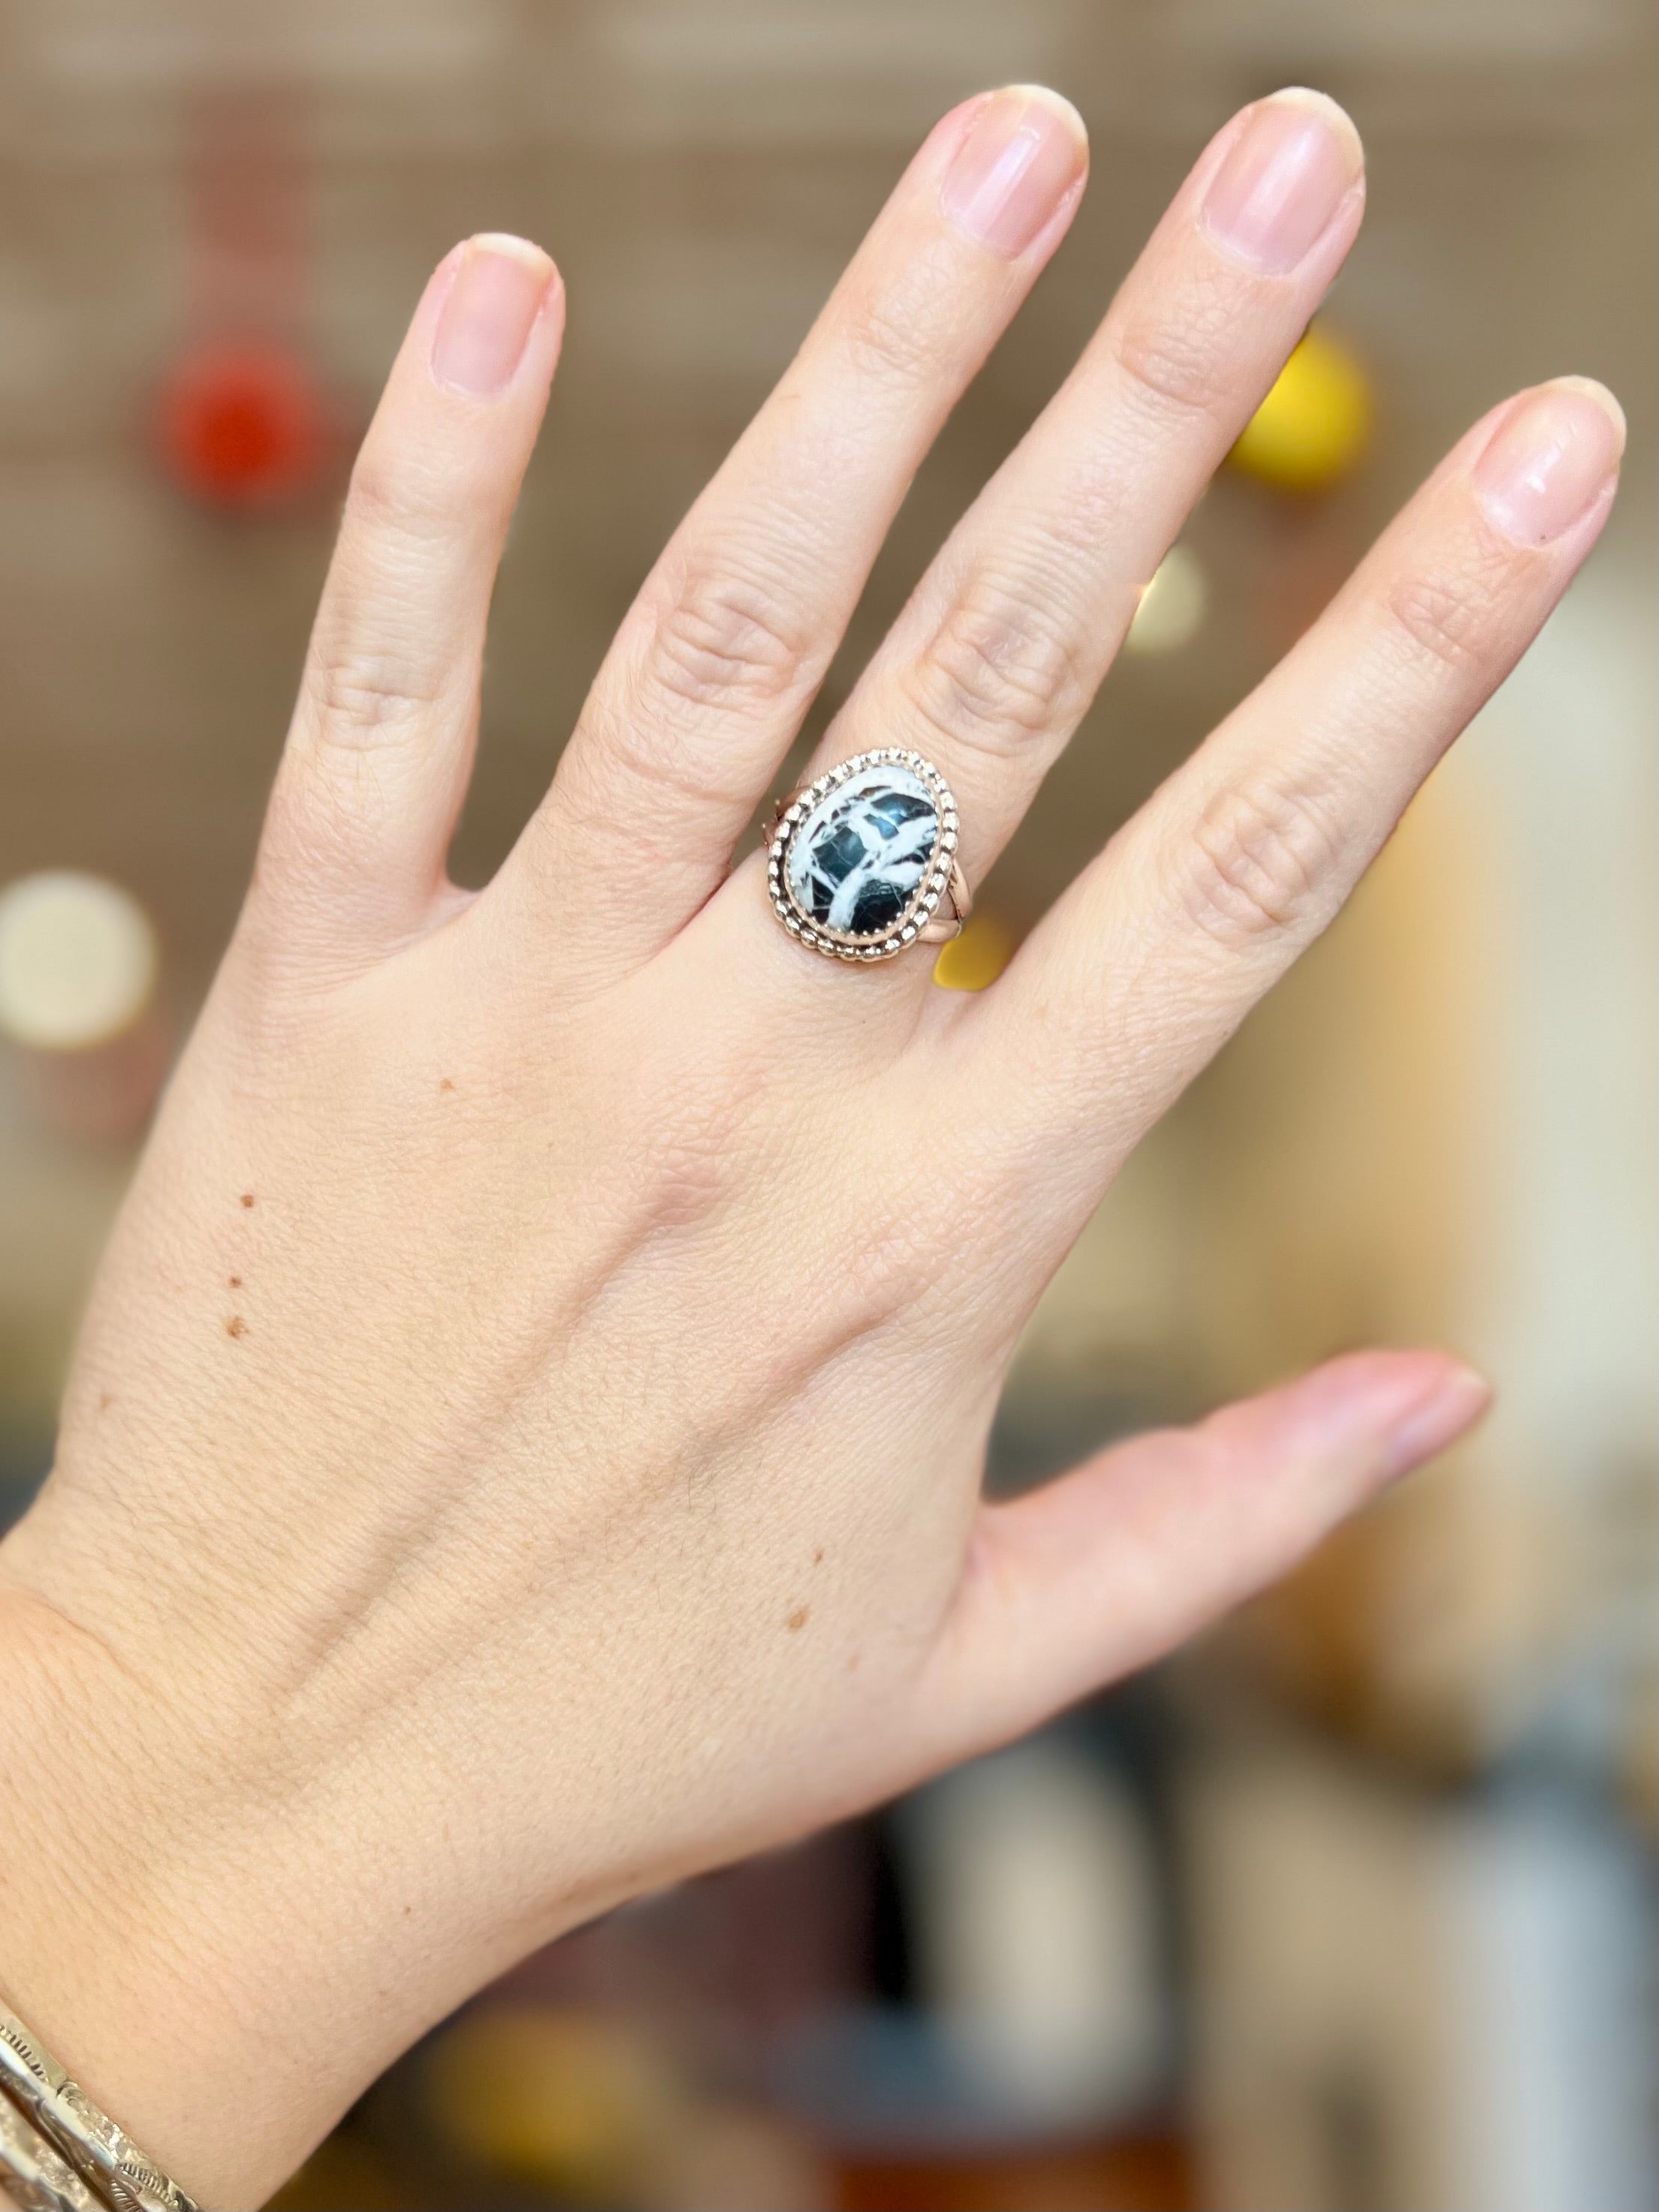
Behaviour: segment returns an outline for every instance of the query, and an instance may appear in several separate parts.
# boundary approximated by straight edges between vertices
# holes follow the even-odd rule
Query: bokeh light
[[[1371,437],[1374,404],[1370,382],[1356,354],[1317,324],[1306,334],[1231,451],[1231,466],[1279,489],[1304,495],[1324,491],[1353,471],[1364,455]]]
[[[106,1043],[137,1022],[149,1003],[159,969],[155,929],[137,902],[115,884],[72,870],[32,874],[0,892],[0,1033],[35,1051],[76,1052]]]

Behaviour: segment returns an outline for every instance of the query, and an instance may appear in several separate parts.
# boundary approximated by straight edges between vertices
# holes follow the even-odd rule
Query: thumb
[[[981,1507],[959,1591],[925,1679],[922,1719],[937,1765],[971,1755],[1018,1735],[1091,1690],[1156,1658],[1285,1572],[1341,1520],[1466,1431],[1486,1409],[1491,1392],[1480,1375],[1440,1352],[1374,1352],[1343,1357],[1265,1395],[1231,1405],[1191,1429],[1151,1433],[1110,1448],[1069,1474],[1020,1500]]]

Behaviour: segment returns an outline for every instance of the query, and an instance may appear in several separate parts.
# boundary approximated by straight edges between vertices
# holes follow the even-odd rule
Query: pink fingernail
[[[528,241],[506,234],[482,234],[468,241],[440,316],[431,356],[432,373],[438,381],[473,397],[491,397],[509,386],[523,358],[532,330],[554,277],[553,264],[544,252]]]
[[[1087,156],[1086,134],[1080,118],[1067,101],[1043,88],[1011,87],[986,102],[950,165],[941,186],[940,204],[945,216],[969,238],[1006,258],[1014,259],[1034,242],[1085,171]]]
[[[1470,1367],[1451,1366],[1425,1396],[1417,1397],[1388,1419],[1383,1435],[1388,1471],[1395,1477],[1403,1476],[1439,1452],[1469,1428],[1491,1403],[1491,1389],[1485,1378]]]
[[[1202,206],[1202,220],[1213,238],[1261,273],[1283,275],[1293,270],[1317,242],[1363,173],[1363,151],[1354,126],[1342,110],[1324,95],[1297,88],[1278,94],[1254,106],[1208,187]]]
[[[1597,503],[1613,476],[1626,446],[1624,414],[1611,393],[1588,379],[1565,378],[1526,397],[1504,416],[1475,465],[1473,480],[1485,512],[1496,528],[1519,544],[1538,546],[1559,537]]]

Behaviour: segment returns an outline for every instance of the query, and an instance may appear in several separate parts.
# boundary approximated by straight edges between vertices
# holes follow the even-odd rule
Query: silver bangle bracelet
[[[17,2019],[0,2010],[0,2092],[50,2151],[57,2152],[90,2195],[89,2201],[116,2212],[200,2212],[200,2209],[107,2117],[100,2112]],[[60,2186],[58,2198],[40,2201],[65,2204],[79,2212],[89,2199],[64,2194]]]
[[[101,2212],[100,2202],[77,2175],[6,2097],[0,2097],[0,2187],[18,2212]]]

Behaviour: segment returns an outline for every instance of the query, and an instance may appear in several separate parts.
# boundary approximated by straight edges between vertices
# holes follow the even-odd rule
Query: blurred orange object
[[[843,2166],[841,2179],[842,2212],[1196,2212],[1195,2180],[1187,2148],[1173,2136],[1149,2136],[1100,2143],[982,2152],[951,2158],[908,2160],[895,2157]]]
[[[163,455],[170,473],[193,496],[221,507],[247,509],[280,505],[307,491],[318,479],[328,449],[326,404],[317,379],[300,350],[275,340],[243,339],[202,342],[177,365],[162,389],[158,425]]]
[[[190,295],[180,349],[162,382],[156,426],[163,465],[188,495],[220,508],[247,511],[278,507],[314,488],[336,443],[328,396],[311,356],[312,240],[307,213],[310,157],[309,99],[301,88],[274,83],[206,84],[185,110],[185,252]]]

